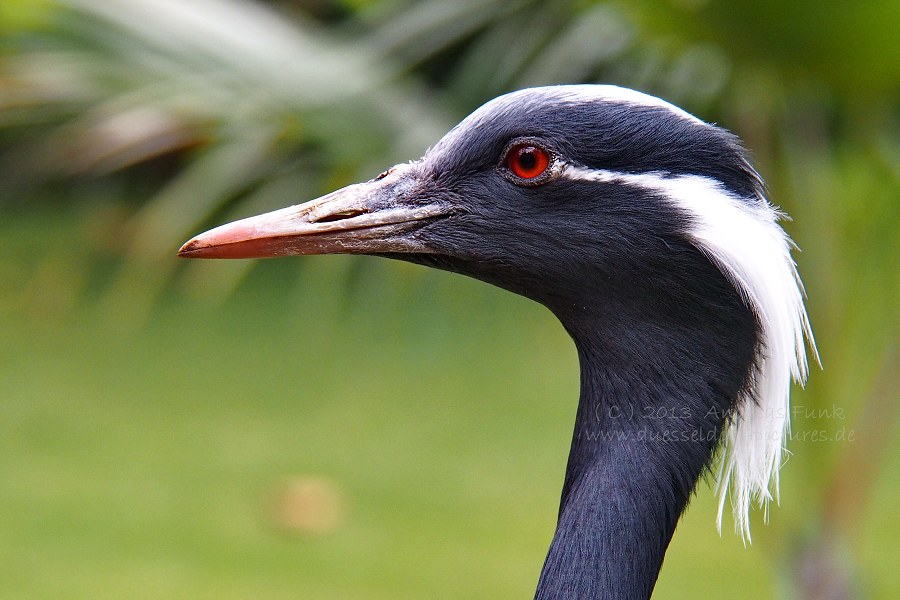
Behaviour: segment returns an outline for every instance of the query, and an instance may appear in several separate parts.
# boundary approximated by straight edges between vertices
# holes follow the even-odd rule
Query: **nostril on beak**
[[[347,219],[369,213],[368,209],[361,208],[359,209],[353,209],[331,213],[312,220],[311,223],[322,223],[333,222]]]

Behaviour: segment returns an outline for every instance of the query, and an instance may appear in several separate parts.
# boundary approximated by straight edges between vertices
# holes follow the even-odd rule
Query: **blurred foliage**
[[[886,477],[894,494],[900,489],[896,468],[900,263],[900,56],[895,39],[900,28],[900,3],[890,0],[860,2],[661,0],[622,2],[507,0],[338,1],[162,0],[5,0],[0,6],[0,219],[18,258],[1,264],[0,315],[30,327],[61,327],[85,312],[122,331],[139,331],[171,291],[176,296],[220,302],[232,297],[255,263],[180,263],[172,258],[179,244],[196,231],[232,218],[300,202],[418,156],[462,116],[499,93],[530,85],[581,82],[615,83],[648,91],[735,131],[744,139],[771,188],[771,199],[795,218],[786,227],[803,251],[797,258],[810,297],[809,306],[825,369],[795,396],[794,405],[846,412],[840,420],[795,413],[795,432],[846,427],[858,432],[855,444],[819,444],[795,438],[777,527],[755,529],[755,539],[774,555],[784,597],[812,598],[816,584],[893,598],[900,588],[883,583],[900,534],[894,510],[881,529],[871,522],[873,491]],[[299,282],[337,290],[327,297],[340,305],[389,272],[371,262],[334,258],[340,266],[322,276],[300,271]],[[427,311],[434,299],[420,271],[395,265],[389,291],[414,298],[406,309]],[[266,285],[294,289],[296,268],[277,266]],[[8,224],[16,219],[33,224],[20,229]],[[327,312],[328,301],[308,301]]]

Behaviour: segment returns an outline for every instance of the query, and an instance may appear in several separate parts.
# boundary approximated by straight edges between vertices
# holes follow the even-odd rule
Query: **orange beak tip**
[[[178,257],[185,258],[190,258],[193,252],[194,252],[199,248],[199,244],[196,240],[192,239],[181,246],[177,253]]]

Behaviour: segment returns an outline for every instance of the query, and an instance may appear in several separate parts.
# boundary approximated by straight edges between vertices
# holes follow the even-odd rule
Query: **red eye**
[[[521,179],[528,180],[534,179],[540,176],[546,172],[550,164],[550,156],[547,151],[535,145],[526,143],[514,146],[508,151],[505,162],[506,166],[512,174]]]

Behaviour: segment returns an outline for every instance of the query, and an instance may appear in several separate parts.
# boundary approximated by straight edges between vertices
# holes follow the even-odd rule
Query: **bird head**
[[[334,253],[387,255],[470,275],[552,305],[575,301],[572,295],[610,293],[613,288],[655,281],[648,271],[661,267],[660,260],[672,259],[660,244],[681,245],[689,214],[669,202],[664,191],[667,178],[701,176],[740,197],[755,197],[762,185],[733,136],[651,96],[612,86],[554,86],[513,92],[487,103],[454,128],[419,160],[394,166],[370,181],[352,185],[315,200],[219,227],[189,241],[179,252],[182,257],[241,258]],[[593,281],[605,281],[604,290],[588,289]]]
[[[372,254],[398,258],[473,276],[537,300],[571,323],[580,308],[601,303],[615,316],[685,312],[714,321],[722,292],[737,295],[758,326],[755,366],[740,422],[730,430],[723,481],[734,484],[739,525],[745,529],[749,500],[771,498],[787,424],[787,397],[791,376],[801,380],[807,375],[803,336],[811,337],[787,237],[777,223],[779,213],[765,199],[762,183],[735,136],[655,97],[613,86],[581,85],[525,89],[496,98],[472,113],[416,161],[392,167],[370,181],[351,185],[312,201],[220,226],[189,240],[178,253],[185,258],[242,258],[335,253]]]

